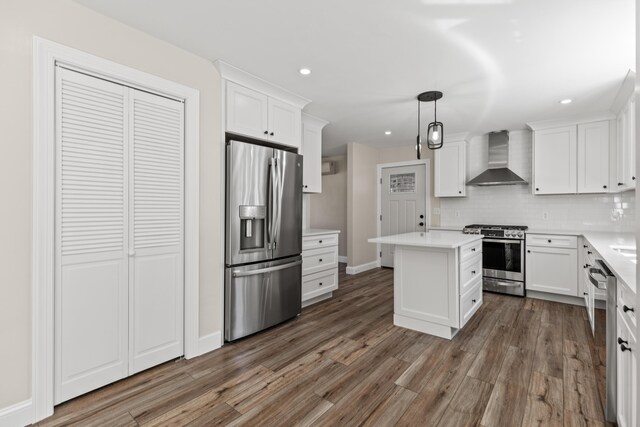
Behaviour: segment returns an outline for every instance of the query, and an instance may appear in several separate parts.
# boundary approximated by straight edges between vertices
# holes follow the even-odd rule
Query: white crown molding
[[[266,80],[242,70],[218,59],[213,62],[213,64],[219,72],[222,78],[226,80],[232,81],[248,88],[256,90],[274,98],[276,98],[288,103],[296,106],[302,110],[311,100],[295,94],[281,87],[268,82]]]
[[[615,119],[615,115],[609,111],[604,111],[602,112],[594,113],[587,115],[583,115],[558,119],[554,119],[541,121],[531,122],[526,123],[526,126],[533,131],[558,127],[574,125],[599,121]]]
[[[321,128],[322,128],[328,124],[329,124],[329,122],[323,119],[311,115],[306,113],[302,113],[302,115],[303,121],[310,122],[310,124],[315,125]]]
[[[630,97],[635,91],[635,84],[636,74],[633,70],[629,70],[622,83],[611,106],[611,111],[617,115],[622,109],[625,105]]]

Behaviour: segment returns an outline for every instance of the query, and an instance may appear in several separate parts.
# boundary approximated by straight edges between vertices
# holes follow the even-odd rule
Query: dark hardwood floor
[[[595,339],[591,336],[584,308],[532,299],[525,299],[485,293],[483,306],[462,331],[450,341],[393,326],[393,270],[379,269],[348,277],[341,265],[340,288],[331,300],[306,308],[298,318],[285,324],[198,358],[167,363],[58,406],[53,416],[41,422],[40,426],[76,425],[91,426],[181,425],[198,426],[227,425],[269,426],[374,426],[605,426],[603,415],[605,362],[604,333],[604,312],[598,311],[598,329]]]

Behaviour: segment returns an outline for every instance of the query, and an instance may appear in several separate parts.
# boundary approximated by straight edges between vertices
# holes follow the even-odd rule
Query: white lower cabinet
[[[638,420],[636,403],[637,395],[637,355],[638,347],[636,338],[626,318],[625,313],[621,311],[621,306],[617,311],[617,369],[618,373],[617,378],[617,421],[619,427],[633,427],[637,426]]]
[[[325,233],[320,233],[316,231],[311,231],[303,232],[303,249],[302,256],[303,260],[302,269],[302,307],[307,306],[331,297],[334,290],[338,289],[338,231],[328,231]]]
[[[527,234],[526,273],[526,289],[536,291],[573,296],[578,296],[577,247],[577,236],[534,235],[530,238]]]

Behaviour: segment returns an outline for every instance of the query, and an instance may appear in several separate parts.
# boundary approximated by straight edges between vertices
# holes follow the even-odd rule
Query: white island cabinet
[[[482,235],[466,235],[458,232],[442,231],[408,233],[369,239],[370,243],[390,244],[396,246],[394,258],[394,325],[450,339],[465,325],[482,304]]]

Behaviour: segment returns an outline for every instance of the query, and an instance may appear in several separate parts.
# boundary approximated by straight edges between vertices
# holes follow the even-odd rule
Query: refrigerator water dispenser
[[[266,207],[263,205],[239,205],[240,229],[240,251],[259,249],[264,249],[265,246],[264,241],[265,232],[264,231],[266,215]]]

